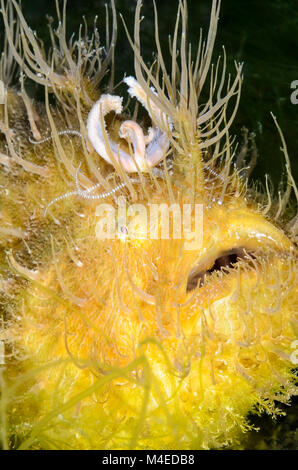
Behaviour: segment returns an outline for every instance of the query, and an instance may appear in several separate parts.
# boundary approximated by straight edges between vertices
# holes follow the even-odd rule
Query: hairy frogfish
[[[141,38],[141,0],[136,3],[133,34],[122,19],[127,35],[127,46],[134,58],[134,72],[124,78],[119,90],[114,81],[117,14],[113,0],[106,10],[106,45],[102,45],[96,24],[90,36],[86,26],[68,40],[66,30],[66,3],[57,11],[58,23],[50,22],[51,47],[49,52],[28,25],[17,0],[0,0],[5,33],[0,66],[0,196],[0,291],[1,305],[0,348],[0,436],[3,449],[216,449],[240,446],[253,424],[249,417],[259,413],[280,414],[279,403],[289,404],[295,393],[295,368],[297,361],[297,252],[295,241],[297,230],[297,193],[283,132],[273,115],[284,155],[287,182],[276,198],[267,178],[262,187],[250,184],[249,175],[257,151],[252,137],[247,136],[238,148],[229,130],[237,111],[243,77],[242,63],[235,63],[235,70],[228,75],[225,52],[213,65],[212,56],[219,16],[220,0],[212,0],[208,34],[193,48],[187,41],[187,1],[180,0],[170,42],[170,60],[166,59],[159,36],[158,13],[154,2],[156,50],[151,64],[143,59]],[[43,94],[40,100],[30,98],[30,80],[38,84]]]

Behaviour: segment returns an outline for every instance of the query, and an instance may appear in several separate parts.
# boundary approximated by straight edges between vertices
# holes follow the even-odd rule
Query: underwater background
[[[245,126],[249,132],[255,132],[258,151],[258,161],[251,177],[264,183],[266,173],[269,174],[276,191],[282,178],[286,179],[283,156],[280,150],[280,139],[269,111],[274,113],[285,136],[291,161],[293,176],[297,181],[298,169],[298,105],[291,104],[291,83],[298,78],[298,0],[222,0],[218,32],[215,46],[214,63],[222,51],[222,45],[226,47],[228,72],[234,73],[234,60],[244,61],[244,79],[239,109],[230,133],[237,136],[237,140],[241,143],[241,129]],[[278,418],[274,421],[269,417],[252,418],[252,422],[262,429],[259,433],[251,432],[247,444],[248,449],[298,449],[298,400],[296,399],[285,418]],[[72,0],[68,2],[67,15],[68,35],[78,31],[83,14],[91,28],[97,14],[99,31],[104,40],[105,10],[105,0]],[[49,45],[47,15],[56,18],[55,0],[38,0],[38,4],[31,0],[23,0],[22,5],[23,13],[28,23],[44,41],[46,51]],[[197,44],[201,26],[206,34],[209,22],[211,0],[188,0],[189,26],[189,42]],[[133,75],[133,54],[126,37],[120,18],[118,18],[118,36],[115,55],[115,83],[120,82],[124,75]],[[168,36],[172,31],[176,17],[178,1],[168,0],[156,0],[159,17],[159,32],[163,51],[168,50]],[[143,0],[142,45],[142,52],[145,59],[150,60],[154,49],[154,21],[152,0]],[[121,12],[130,32],[133,30],[135,0],[115,0],[117,12]],[[32,84],[28,90],[33,98],[44,100],[37,85]]]

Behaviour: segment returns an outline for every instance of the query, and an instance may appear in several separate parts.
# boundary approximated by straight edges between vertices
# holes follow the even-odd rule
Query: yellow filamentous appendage
[[[105,57],[96,28],[91,40],[81,35],[67,45],[64,7],[57,30],[50,29],[54,46],[50,55],[45,55],[37,38],[24,20],[18,1],[0,2],[7,36],[0,66],[3,103],[0,107],[0,191],[0,289],[2,317],[0,339],[5,348],[5,363],[1,370],[0,435],[3,448],[36,449],[207,449],[241,445],[244,433],[252,428],[246,417],[249,412],[278,414],[277,401],[288,403],[296,388],[292,356],[297,327],[297,254],[295,244],[297,221],[290,201],[292,189],[297,196],[283,135],[280,130],[288,177],[286,192],[275,201],[266,183],[266,196],[248,187],[245,157],[240,153],[236,165],[229,129],[237,110],[242,80],[241,64],[236,64],[235,79],[226,79],[226,61],[210,66],[218,20],[220,0],[213,0],[208,38],[200,43],[194,61],[186,39],[187,3],[180,0],[171,46],[172,64],[168,72],[159,44],[157,12],[155,7],[156,62],[150,67],[143,61],[140,45],[140,0],[136,7],[134,39],[127,33],[135,60],[135,76],[124,79],[132,99],[137,99],[151,118],[152,127],[147,129],[133,117],[123,113],[122,99],[113,92],[114,51],[117,29],[114,2],[112,35]],[[176,223],[185,205],[191,208],[193,230],[196,203],[201,210],[202,241],[190,246],[185,232],[179,237],[171,228],[168,237],[151,237],[162,225],[161,206],[169,208],[169,225]],[[148,215],[154,204],[159,209],[148,225],[143,218],[112,221],[122,203],[128,207],[135,204]],[[36,82],[45,89],[45,103],[34,103],[25,92],[25,78]],[[11,86],[18,67],[21,75],[20,91]],[[200,94],[209,85],[208,103],[200,103]],[[102,236],[110,221],[115,237]],[[109,66],[109,82],[105,89],[101,83]],[[102,207],[110,212],[103,218]]]

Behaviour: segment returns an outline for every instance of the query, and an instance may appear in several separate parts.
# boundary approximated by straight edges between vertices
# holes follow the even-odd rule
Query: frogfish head
[[[179,2],[177,20],[171,45],[172,63],[168,70],[159,43],[157,10],[154,3],[157,58],[150,68],[142,58],[140,42],[141,2],[136,5],[134,37],[127,33],[135,61],[134,75],[124,78],[130,99],[140,104],[152,124],[148,127],[125,109],[122,96],[117,96],[111,79],[105,87],[101,82],[115,62],[114,53],[117,28],[115,6],[112,0],[112,36],[106,52],[99,46],[97,29],[91,39],[65,42],[65,9],[57,30],[52,30],[52,36],[59,38],[60,50],[54,47],[47,60],[16,1],[1,2],[6,33],[6,44],[1,66],[4,104],[0,105],[1,152],[0,157],[1,210],[0,245],[0,291],[3,308],[3,326],[0,333],[6,366],[0,373],[4,415],[2,448],[149,449],[204,449],[242,446],[246,433],[254,427],[247,417],[251,413],[278,414],[277,402],[288,403],[295,392],[297,312],[297,251],[295,240],[298,225],[291,193],[297,194],[283,133],[275,120],[286,161],[288,180],[284,193],[276,201],[266,181],[264,194],[248,182],[247,139],[238,153],[229,132],[239,104],[243,66],[236,63],[234,80],[226,79],[225,53],[214,69],[211,60],[221,2],[213,0],[207,42],[200,42],[195,60],[186,39],[187,2]],[[45,103],[35,103],[26,95],[24,76],[45,88]],[[21,91],[11,87],[18,66],[21,70]],[[207,88],[209,98],[201,104],[201,92]]]

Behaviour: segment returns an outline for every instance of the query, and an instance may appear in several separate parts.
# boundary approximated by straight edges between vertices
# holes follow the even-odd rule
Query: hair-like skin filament
[[[77,196],[81,197],[85,199],[93,200],[104,199],[115,194],[117,192],[125,187],[126,183],[122,182],[115,187],[109,191],[98,194],[89,194],[94,190],[99,188],[103,184],[98,183],[84,190],[80,188],[78,175],[80,170],[81,162],[76,171],[76,175],[75,179],[76,183],[76,191],[68,192],[51,200],[47,206],[44,212],[44,217],[45,217],[50,206],[59,201],[67,198],[73,196]],[[138,181],[132,178],[130,181],[131,183],[135,183]]]

